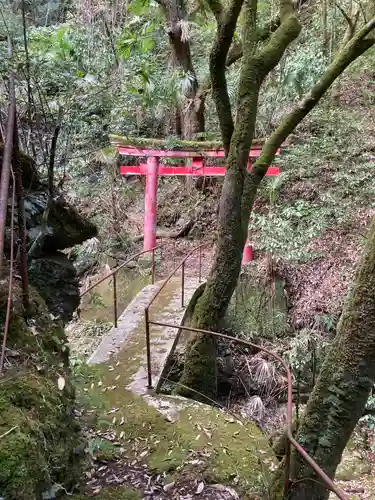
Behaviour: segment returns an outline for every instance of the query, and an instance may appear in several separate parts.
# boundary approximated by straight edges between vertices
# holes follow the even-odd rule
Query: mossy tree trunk
[[[193,64],[191,55],[186,6],[184,0],[157,0],[164,12],[167,22],[167,32],[170,43],[173,66],[181,69],[189,80],[185,93],[185,102],[177,106],[176,113],[178,114],[176,121],[176,126],[184,139],[189,139],[193,137],[198,133],[204,132],[205,126],[204,115],[205,99],[205,95],[199,92],[199,85]]]
[[[247,224],[242,215],[243,211],[242,201],[247,169],[248,156],[254,133],[260,87],[267,74],[276,66],[286,49],[298,35],[301,29],[299,21],[295,15],[292,1],[280,1],[280,25],[268,42],[261,50],[257,50],[258,41],[257,26],[257,0],[233,0],[230,6],[225,9],[218,0],[210,0],[210,4],[217,21],[217,37],[212,50],[210,60],[210,67],[212,90],[227,158],[228,167],[224,182],[220,203],[216,252],[213,265],[203,296],[197,304],[192,324],[201,329],[215,329],[225,314],[231,297],[235,288],[241,265],[241,257],[246,238]],[[215,395],[216,389],[215,364],[215,344],[212,338],[198,335],[191,344],[186,358],[184,372],[177,390],[181,394],[190,395],[189,387],[194,389],[194,394]],[[236,126],[233,121],[225,76],[225,64],[243,3],[244,3],[243,62],[240,79]]]
[[[298,37],[301,27],[294,12],[293,1],[280,1],[280,25],[262,48],[258,48],[259,40],[256,27],[257,15],[257,0],[244,0],[244,24],[242,48],[243,54],[238,96],[237,117],[234,125],[228,96],[225,75],[225,64],[243,0],[233,0],[229,9],[224,9],[218,0],[210,0],[212,10],[218,22],[217,38],[212,49],[210,64],[212,90],[220,125],[224,147],[227,153],[227,171],[221,196],[220,204],[216,250],[213,263],[204,293],[197,305],[193,319],[194,326],[203,329],[217,329],[226,312],[237,282],[241,266],[241,258],[246,238],[248,221],[259,186],[275,156],[277,150],[288,136],[314,107],[336,79],[349,64],[374,44],[374,39],[367,37],[375,26],[375,18],[362,27],[341,49],[321,78],[290,113],[283,119],[280,125],[264,144],[261,154],[250,173],[247,172],[247,160],[256,122],[259,90],[266,76],[276,66],[290,43]],[[197,336],[191,343],[186,358],[184,372],[177,390],[180,394],[191,395],[197,392],[188,391],[187,387],[211,397],[215,395],[215,343],[206,336]]]
[[[337,330],[337,334],[327,355],[297,433],[297,440],[325,472],[329,477],[333,478],[343,452],[358,420],[363,414],[368,396],[375,379],[375,217],[372,222],[367,244],[357,271],[352,288],[347,298]],[[287,500],[328,500],[329,493],[311,468],[307,466],[299,454],[295,452],[292,455],[291,479],[292,483]]]

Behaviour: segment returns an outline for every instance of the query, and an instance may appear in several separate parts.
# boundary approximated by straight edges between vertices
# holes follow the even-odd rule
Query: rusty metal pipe
[[[186,261],[199,247],[196,247],[190,251],[180,263],[176,266],[174,268],[158,289],[154,292],[144,310],[145,317],[146,335],[146,345],[147,359],[148,381],[148,388],[152,388],[151,365],[150,333],[149,325],[154,322],[149,321],[149,311],[151,306],[157,297],[161,292],[167,284],[169,280],[173,277],[180,268],[183,267]],[[184,280],[184,270],[183,268],[182,276],[182,280]],[[207,243],[199,245],[204,247]],[[181,302],[183,303],[183,293]],[[184,283],[182,283],[182,284],[184,288]]]
[[[117,318],[117,282],[116,273],[114,273],[113,276],[113,297],[114,315],[114,325],[116,329],[118,325]]]
[[[80,298],[81,298],[93,289],[104,281],[112,276],[125,266],[130,262],[140,256],[160,248],[162,245],[159,245],[150,250],[144,250],[132,255],[132,256],[115,269],[92,285],[85,290],[80,294]],[[167,242],[164,242],[163,246],[167,244]]]
[[[181,307],[184,307],[184,297],[185,279],[185,262],[182,263],[181,274]]]
[[[11,228],[10,242],[11,246],[10,253],[10,269],[9,274],[8,293],[6,313],[4,328],[4,332],[2,344],[1,348],[0,361],[0,376],[3,372],[6,345],[11,315],[13,291],[14,258],[14,223],[15,201],[15,182],[14,175],[12,169],[11,169],[13,177],[12,197],[11,216]]]
[[[152,284],[156,283],[155,282],[155,248],[153,248],[152,251]]]
[[[147,389],[152,389],[152,369],[151,364],[150,333],[150,328],[149,313],[148,309],[145,309],[145,319],[146,337],[146,341],[147,363],[147,370],[148,382]]]
[[[274,358],[283,366],[287,374],[287,380],[288,386],[287,393],[288,397],[287,408],[287,435],[289,443],[298,451],[306,462],[322,480],[327,489],[335,493],[340,500],[349,500],[349,497],[339,488],[335,484],[328,476],[308,454],[300,444],[294,439],[292,431],[292,412],[293,408],[292,391],[292,373],[289,366],[281,357],[269,350],[263,347],[242,339],[240,339],[216,332],[199,329],[191,327],[183,326],[183,329],[197,333],[210,335],[214,337],[221,338],[240,344],[260,350]],[[290,450],[288,456],[286,456],[284,488],[284,493],[288,492],[290,481]],[[149,321],[149,323],[159,326],[171,328],[180,329],[181,326],[168,323]]]
[[[188,259],[191,255],[199,249],[199,245],[197,247],[193,248],[177,266],[171,271],[167,277],[163,282],[159,288],[155,291],[145,308],[148,312],[152,304],[167,284],[169,281],[184,264]],[[208,244],[206,243],[200,245],[200,246],[204,247]]]

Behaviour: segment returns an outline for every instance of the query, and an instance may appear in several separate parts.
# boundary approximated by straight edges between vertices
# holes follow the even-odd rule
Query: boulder
[[[61,318],[64,323],[71,320],[74,312],[78,307],[80,302],[79,289],[79,282],[74,265],[64,254],[59,252],[52,254],[43,254],[41,257],[31,260],[29,268],[29,279],[31,284],[37,289],[41,296],[45,301],[52,314]]]
[[[47,185],[42,179],[32,159],[26,155],[21,153],[20,158],[20,164],[23,176],[24,198],[24,211],[27,236],[30,282],[35,286],[53,314],[60,317],[65,323],[70,320],[74,311],[79,305],[79,283],[73,263],[59,251],[70,248],[87,240],[97,235],[97,227],[80,214],[77,208],[68,203],[57,189],[51,200]],[[7,215],[7,228],[5,236],[5,251],[9,256],[10,244],[10,218],[11,210],[9,209]],[[0,165],[2,160],[3,147],[0,143]],[[12,206],[10,197],[8,201],[9,208]],[[15,220],[17,224],[17,213]]]

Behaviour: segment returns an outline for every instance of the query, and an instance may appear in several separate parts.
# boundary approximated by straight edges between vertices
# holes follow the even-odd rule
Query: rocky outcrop
[[[78,291],[79,289],[79,282],[74,265],[63,253],[44,254],[36,259],[31,260],[29,268],[29,278],[31,283],[37,288],[39,293],[54,316],[59,316],[64,322],[68,322],[71,318],[74,311],[78,308],[80,300]]]
[[[59,191],[55,193],[52,199],[49,195],[48,187],[41,177],[34,163],[27,155],[21,154],[20,160],[23,176],[25,219],[27,235],[30,279],[30,283],[35,286],[47,304],[53,314],[58,316],[65,322],[70,320],[74,311],[79,306],[79,285],[75,270],[71,262],[61,251],[81,243],[97,235],[97,227],[79,213],[78,209],[67,202]],[[10,250],[10,231],[8,230],[6,236],[6,252]],[[0,143],[0,165],[2,161],[3,147]],[[7,225],[10,226],[10,210],[8,210],[8,218]],[[9,206],[11,206],[11,199],[8,200]]]

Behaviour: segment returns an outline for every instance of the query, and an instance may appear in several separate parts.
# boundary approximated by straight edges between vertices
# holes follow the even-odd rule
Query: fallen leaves
[[[61,391],[63,391],[64,388],[66,383],[65,380],[65,378],[61,376],[59,376],[57,381],[58,389]]]
[[[200,482],[198,485],[196,490],[196,494],[201,494],[203,491],[205,486],[203,482]]]

